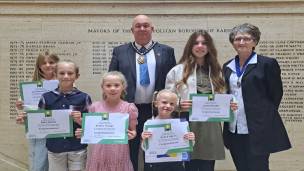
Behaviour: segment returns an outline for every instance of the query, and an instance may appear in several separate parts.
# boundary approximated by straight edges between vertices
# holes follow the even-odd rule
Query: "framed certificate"
[[[182,121],[179,119],[157,119],[153,120],[148,120],[144,126],[144,130],[152,132],[152,137],[144,141],[146,162],[151,163],[157,162],[176,161],[185,161],[189,159],[189,152],[193,151],[193,142],[188,140],[184,139],[184,135],[189,131],[189,126],[187,121]]]
[[[81,139],[81,143],[86,144],[128,144],[128,136],[127,132],[129,125],[129,114],[127,113],[84,113],[83,115],[82,124],[83,134]]]
[[[26,136],[28,139],[43,138],[50,138],[67,137],[71,137],[74,135],[73,128],[73,121],[71,116],[70,115],[71,110],[69,109],[67,110],[34,110],[26,111],[27,115],[25,123],[26,131]]]
[[[24,104],[24,110],[37,110],[38,108],[38,104],[42,94],[47,93],[45,92],[51,91],[57,88],[59,83],[58,80],[46,80],[42,81],[26,82],[22,82],[19,84],[21,99],[23,100]]]
[[[232,120],[233,114],[230,107],[230,103],[232,99],[232,95],[228,94],[192,94],[191,93],[190,98],[192,101],[192,108],[190,109],[189,118],[190,121],[194,121],[213,122],[229,122]]]

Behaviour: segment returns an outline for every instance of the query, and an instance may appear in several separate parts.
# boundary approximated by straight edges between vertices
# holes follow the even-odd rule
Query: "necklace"
[[[241,86],[240,78],[242,77],[238,77],[237,82],[237,87],[240,88]]]
[[[241,86],[241,79],[244,72],[245,71],[248,64],[250,60],[256,53],[254,52],[252,52],[250,56],[246,59],[245,64],[244,62],[242,69],[240,66],[240,61],[239,56],[236,56],[235,59],[236,73],[238,78],[237,81],[237,87],[240,88]]]
[[[139,58],[137,60],[138,64],[144,64],[146,62],[145,57],[146,54],[151,50],[152,50],[157,43],[157,42],[152,41],[152,43],[148,48],[144,50],[138,49],[136,45],[135,46],[135,42],[132,43],[132,46],[136,53],[139,54]]]
[[[145,61],[144,55],[139,55],[139,58],[137,60],[138,64],[142,64],[146,62]]]

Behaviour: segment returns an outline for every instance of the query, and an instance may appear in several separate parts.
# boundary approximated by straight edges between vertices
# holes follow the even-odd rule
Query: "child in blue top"
[[[79,68],[74,62],[70,61],[62,61],[57,64],[56,72],[59,83],[59,87],[53,91],[43,94],[41,100],[40,98],[39,107],[48,110],[64,109],[68,109],[72,106],[77,107],[76,112],[73,108],[73,112],[71,114],[76,121],[80,117],[82,112],[88,112],[88,107],[91,103],[91,99],[89,95],[79,90],[73,86],[75,81],[79,76]],[[63,138],[48,138],[46,142],[46,146],[48,150],[49,171],[79,171],[85,169],[86,155],[86,145],[80,143],[80,139],[73,137],[65,137]],[[81,126],[75,122],[73,123],[74,131]]]

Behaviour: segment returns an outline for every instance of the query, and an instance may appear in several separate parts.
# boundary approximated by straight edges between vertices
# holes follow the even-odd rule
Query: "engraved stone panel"
[[[228,39],[229,29],[238,24],[248,22],[257,25],[262,33],[261,40],[257,48],[257,53],[276,58],[281,66],[284,91],[284,96],[279,109],[293,146],[291,150],[271,155],[270,162],[271,171],[300,171],[304,169],[304,159],[303,155],[304,141],[303,125],[304,121],[304,57],[304,38],[303,29],[304,25],[303,4],[296,2],[287,4],[286,2],[267,3],[263,2],[259,3],[248,1],[247,5],[235,2],[233,7],[230,3],[211,2],[207,3],[154,3],[158,8],[153,9],[149,8],[150,4],[141,3],[137,4],[129,3],[112,4],[108,3],[73,3],[68,6],[63,3],[38,4],[34,3],[26,6],[22,3],[18,4],[0,3],[0,9],[6,9],[0,15],[0,124],[1,131],[0,156],[0,166],[8,165],[15,170],[24,170],[27,166],[27,144],[24,134],[24,126],[16,125],[14,120],[16,115],[15,102],[19,96],[18,85],[20,81],[27,81],[31,80],[36,58],[40,52],[49,50],[58,54],[61,59],[72,59],[80,66],[80,77],[76,84],[79,89],[90,94],[94,100],[100,99],[99,82],[102,74],[107,71],[113,47],[133,40],[132,34],[130,30],[132,19],[137,13],[145,13],[145,8],[154,23],[155,29],[153,36],[154,40],[174,47],[177,61],[181,58],[183,49],[190,34],[195,30],[204,29],[209,31],[215,42],[221,64],[234,57],[235,53]],[[234,167],[228,150],[225,161],[216,161],[217,170],[233,170]],[[281,14],[281,6],[290,10]],[[133,11],[135,6],[142,7],[137,11]],[[122,9],[125,14],[121,14],[117,9]],[[75,7],[76,11],[72,12],[71,7]],[[68,12],[63,12],[62,8],[66,8]],[[54,6],[56,10],[49,10]],[[209,9],[213,5],[215,9]],[[256,8],[255,12],[250,8]],[[196,11],[191,9],[201,9]]]

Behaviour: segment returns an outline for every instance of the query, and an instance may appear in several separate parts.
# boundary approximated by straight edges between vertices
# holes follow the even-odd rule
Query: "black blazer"
[[[242,78],[241,84],[242,86],[242,93],[247,122],[249,133],[249,137],[250,149],[256,154],[267,154],[289,149],[291,146],[288,136],[278,111],[279,106],[283,95],[283,91],[280,66],[275,59],[259,55],[257,57],[257,64],[249,64],[246,69]],[[223,70],[228,92],[230,94],[229,80],[232,70],[226,66],[232,61],[230,60],[223,65]],[[225,146],[229,149],[231,142],[228,132],[229,130],[229,123],[225,123],[223,133]]]
[[[126,100],[129,102],[134,102],[135,98],[136,82],[136,53],[132,46],[132,42],[114,48],[113,51],[111,62],[109,67],[109,71],[119,71],[123,73],[127,80],[128,85],[127,90]],[[173,48],[169,46],[158,43],[157,42],[153,49],[155,54],[156,63],[155,74],[155,91],[160,91],[158,90],[164,89],[166,76],[170,69],[176,65],[176,62]]]

